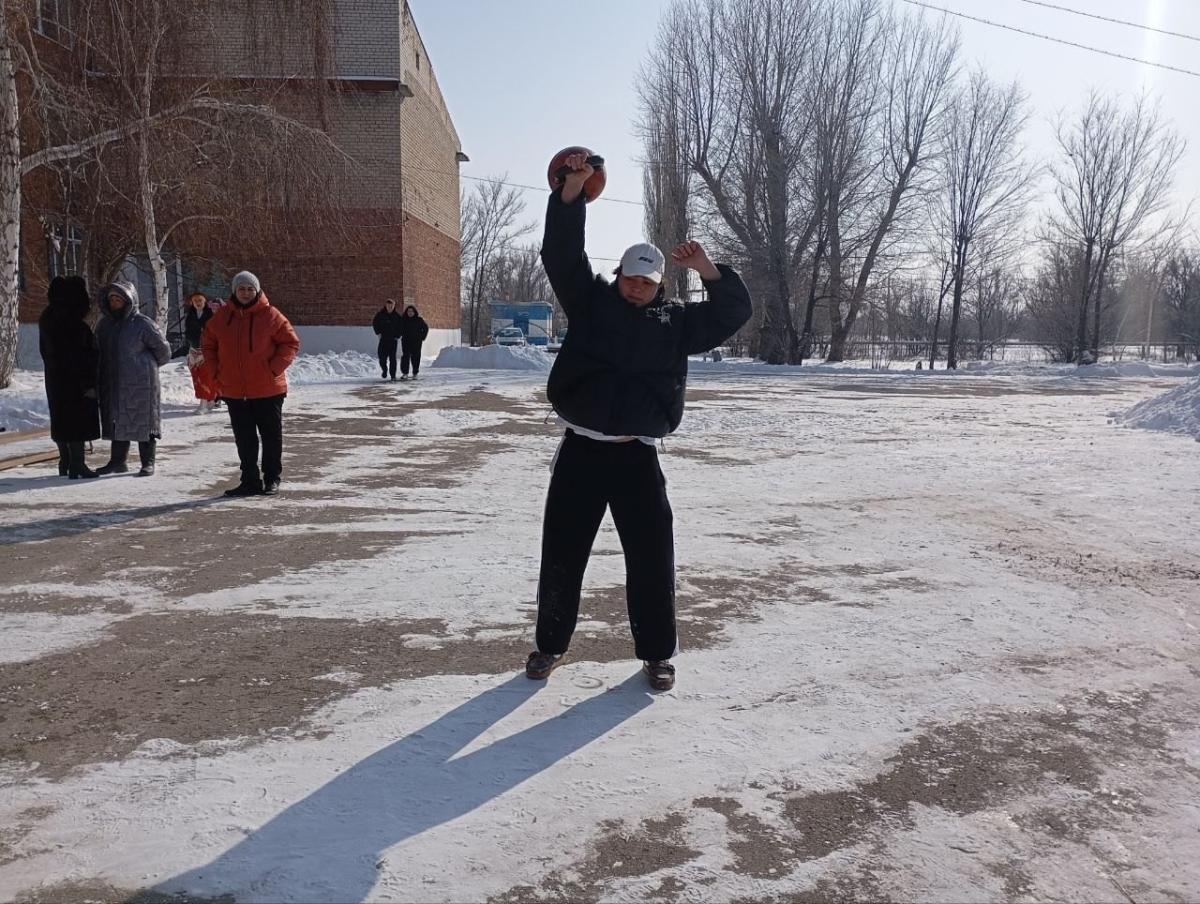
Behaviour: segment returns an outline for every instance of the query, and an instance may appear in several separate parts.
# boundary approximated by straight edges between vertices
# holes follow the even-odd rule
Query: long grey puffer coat
[[[140,313],[136,289],[128,283],[117,282],[106,286],[100,291],[99,306],[102,317],[96,329],[100,350],[100,405],[103,438],[117,441],[142,442],[161,436],[161,393],[158,369],[169,361],[171,356],[169,345],[154,321]],[[110,294],[121,294],[128,303],[122,308],[113,312],[109,302]]]

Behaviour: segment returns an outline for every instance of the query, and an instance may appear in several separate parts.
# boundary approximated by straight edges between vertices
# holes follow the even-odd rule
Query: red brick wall
[[[460,325],[460,295],[459,242],[410,215],[406,225],[406,238],[408,242],[406,261],[409,269],[404,287],[405,302],[414,304],[432,329],[458,329]]]
[[[397,225],[372,229],[370,246],[357,248],[331,238],[328,252],[299,255],[250,257],[244,259],[224,258],[229,278],[240,269],[249,269],[258,276],[268,297],[297,325],[345,326],[368,325],[387,297],[415,304],[432,329],[457,329],[459,325],[459,243],[414,217],[409,217],[404,236]],[[393,223],[400,218],[397,210],[360,211],[359,222]],[[404,238],[410,243],[405,255]],[[406,260],[410,269],[406,275],[404,267]]]
[[[239,270],[248,269],[258,276],[267,295],[296,325],[317,325],[340,326],[368,325],[387,297],[401,298],[403,282],[403,253],[399,211],[393,210],[360,211],[354,219],[364,223],[392,223],[370,230],[370,245],[357,245],[329,235],[326,246],[315,253],[298,253],[292,249],[280,249],[280,255],[238,258],[225,254],[220,255],[230,277]]]

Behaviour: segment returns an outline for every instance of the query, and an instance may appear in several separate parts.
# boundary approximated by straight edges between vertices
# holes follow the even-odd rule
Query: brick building
[[[305,352],[356,349],[373,353],[376,341],[369,324],[386,297],[417,306],[431,328],[426,353],[460,341],[459,264],[460,215],[458,165],[466,159],[407,0],[329,0],[332,20],[329,75],[337,84],[337,102],[326,107],[325,130],[360,166],[356,180],[342,188],[341,206],[351,223],[370,231],[370,245],[332,235],[300,253],[288,248],[252,257],[240,257],[234,249],[221,254],[218,264],[190,262],[187,247],[170,248],[172,306],[186,292],[197,290],[216,296],[227,295],[229,276],[244,268],[258,273],[269,296],[298,327]],[[302,22],[281,38],[265,58],[258,37],[241,22],[230,18],[227,30],[216,35],[219,51],[198,54],[213,69],[194,73],[258,85],[275,96],[282,79],[293,97],[304,97],[305,81],[297,78],[313,48]],[[21,365],[38,367],[35,327],[50,276],[62,272],[83,272],[86,238],[55,217],[31,208],[22,221],[23,272]],[[150,278],[130,259],[124,273],[149,290]],[[31,175],[25,189],[37,193],[37,179]],[[259,9],[274,3],[286,5],[288,0],[262,0]]]

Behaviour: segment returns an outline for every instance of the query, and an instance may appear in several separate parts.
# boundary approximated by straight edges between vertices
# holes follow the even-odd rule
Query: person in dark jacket
[[[412,371],[412,379],[417,380],[420,367],[422,345],[428,335],[429,327],[412,304],[406,306],[402,320],[401,343],[402,347],[401,370],[401,381],[407,380],[410,366]]]
[[[185,315],[185,336],[189,350],[200,350],[202,332],[205,325],[214,313],[208,305],[206,297],[201,292],[194,292],[188,297]]]
[[[39,319],[39,344],[45,372],[45,386],[50,415],[51,435],[59,450],[58,474],[72,478],[97,478],[98,473],[86,467],[85,443],[101,436],[98,400],[99,352],[96,338],[86,319],[91,304],[83,277],[54,277],[48,289],[48,306]]]
[[[373,329],[378,338],[378,355],[383,379],[396,380],[397,358],[397,346],[402,333],[402,318],[396,307],[396,301],[390,298],[386,300],[384,308],[377,312],[373,320]]]
[[[700,244],[686,240],[671,252],[676,265],[697,271],[707,291],[707,301],[690,305],[665,300],[661,286],[665,257],[653,244],[634,244],[622,257],[615,284],[595,275],[585,252],[585,206],[581,189],[593,170],[582,154],[567,158],[571,172],[550,197],[541,256],[551,284],[570,325],[548,380],[548,397],[566,430],[553,464],[544,517],[535,650],[526,661],[527,677],[545,679],[565,656],[577,621],[582,581],[594,538],[606,510],[610,508],[624,551],[627,573],[627,604],[636,652],[654,689],[673,688],[676,670],[670,661],[676,650],[673,518],[654,442],[677,428],[683,414],[688,355],[710,350],[736,332],[751,316],[751,298],[739,275],[728,266],[712,264]]]
[[[100,404],[103,436],[111,441],[110,461],[98,470],[99,474],[122,473],[128,471],[127,458],[132,441],[138,443],[141,468],[137,476],[151,476],[155,473],[156,443],[161,434],[161,391],[158,370],[170,360],[172,350],[155,322],[140,312],[137,292],[133,285],[116,281],[100,291],[100,305],[102,318],[97,327],[97,337],[100,350]]]
[[[195,292],[188,297],[185,316],[185,336],[188,346],[187,365],[192,378],[195,397],[200,401],[196,413],[201,414],[211,411],[218,403],[218,397],[215,385],[205,379],[203,367],[203,355],[201,349],[201,341],[204,328],[214,313],[203,293]]]

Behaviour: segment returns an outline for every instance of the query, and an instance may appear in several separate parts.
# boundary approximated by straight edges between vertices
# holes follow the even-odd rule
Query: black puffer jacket
[[[373,320],[373,330],[382,342],[395,342],[400,339],[403,327],[402,317],[399,310],[387,311],[386,307],[376,313]]]
[[[552,286],[568,318],[569,330],[549,376],[548,398],[558,414],[572,424],[609,435],[661,437],[677,429],[683,415],[688,355],[710,350],[735,333],[751,316],[751,297],[737,272],[720,264],[721,280],[704,283],[709,299],[699,303],[667,302],[661,294],[641,309],[622,299],[615,285],[594,274],[584,249],[585,205],[582,198],[565,205],[558,190],[550,196],[541,257]]]
[[[407,305],[402,318],[401,333],[402,343],[404,350],[417,350],[428,336],[429,329],[427,324],[413,305]]]

